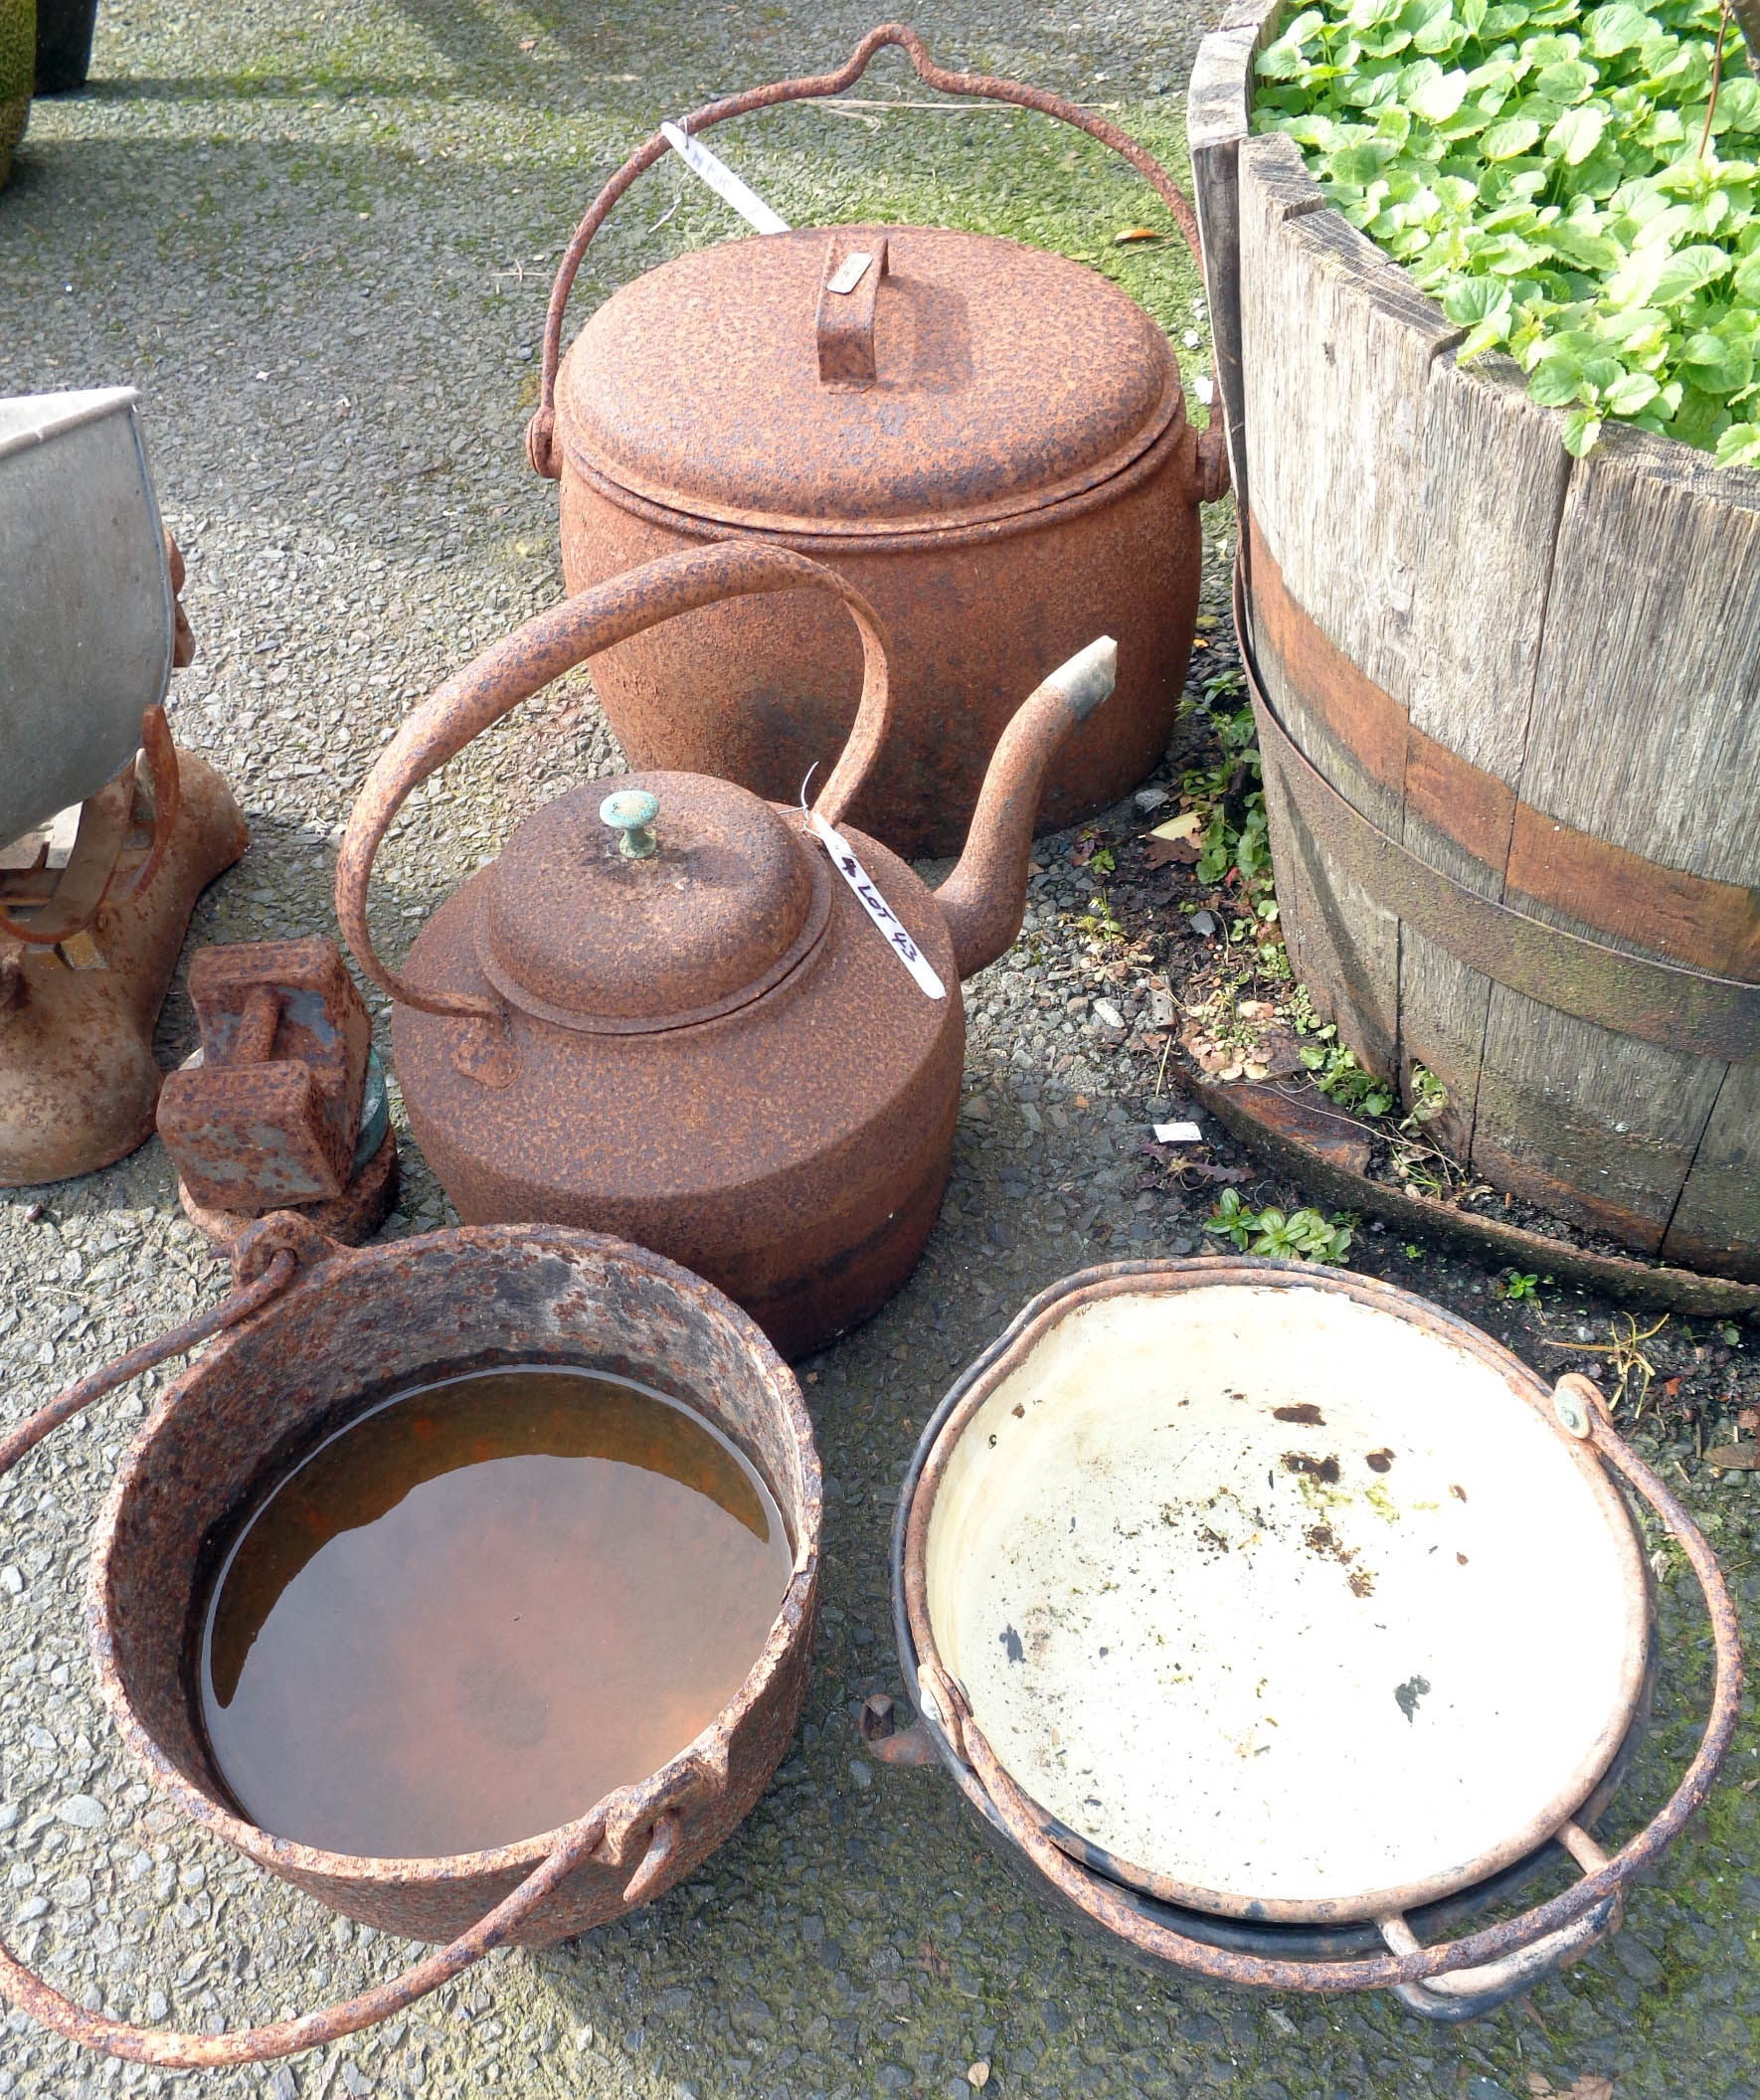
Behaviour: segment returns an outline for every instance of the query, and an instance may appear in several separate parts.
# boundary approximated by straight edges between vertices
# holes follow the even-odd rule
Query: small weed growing
[[[1335,1213],[1329,1222],[1314,1209],[1301,1209],[1288,1214],[1273,1206],[1257,1212],[1244,1205],[1237,1189],[1227,1188],[1222,1192],[1215,1210],[1204,1226],[1207,1233],[1230,1239],[1238,1249],[1255,1254],[1342,1264],[1352,1243],[1354,1219],[1347,1213]]]

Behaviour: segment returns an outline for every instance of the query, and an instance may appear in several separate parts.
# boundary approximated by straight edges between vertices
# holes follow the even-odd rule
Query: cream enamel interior
[[[1466,1885],[1527,1851],[1579,1806],[1606,1768],[1634,1710],[1648,1642],[1642,1561],[1630,1517],[1592,1456],[1566,1439],[1495,1365],[1462,1344],[1336,1290],[1231,1284],[1091,1298],[1045,1330],[959,1431],[926,1526],[926,1597],[934,1645],[1001,1763],[1042,1808],[1181,1900],[1234,1915],[1371,1917]],[[1320,1423],[1279,1419],[1290,1408],[1317,1409]]]

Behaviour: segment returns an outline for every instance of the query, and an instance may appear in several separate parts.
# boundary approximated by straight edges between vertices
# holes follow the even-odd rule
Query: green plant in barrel
[[[10,172],[13,149],[24,134],[33,90],[36,35],[36,0],[0,0],[0,187],[4,186]]]
[[[1534,400],[1564,410],[1564,443],[1578,456],[1591,450],[1610,417],[1714,452],[1718,463],[1760,467],[1760,81],[1742,64],[1744,27],[1753,33],[1760,0],[1320,0],[1295,13],[1259,58],[1254,128],[1288,131],[1339,211],[1400,262],[1466,332],[1461,361],[1499,348],[1518,360]]]

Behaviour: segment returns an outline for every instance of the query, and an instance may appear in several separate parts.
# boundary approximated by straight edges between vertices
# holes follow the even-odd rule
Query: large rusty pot
[[[528,437],[534,466],[561,481],[562,554],[568,588],[576,592],[654,557],[735,531],[824,560],[874,604],[894,633],[895,732],[851,810],[862,826],[907,857],[957,852],[1017,695],[1099,630],[1118,637],[1123,661],[1113,706],[1071,738],[1046,784],[1038,821],[1052,829],[1096,813],[1133,788],[1164,752],[1187,668],[1200,580],[1199,502],[1222,492],[1222,447],[1187,425],[1177,360],[1163,332],[1131,298],[1083,265],[1003,240],[926,228],[871,226],[785,232],[692,253],[645,274],[611,297],[560,358],[563,311],[586,246],[617,196],[669,149],[657,134],[613,179],[582,223],[560,266],[546,324],[541,403]],[[808,767],[853,721],[862,668],[853,638],[830,605],[794,598],[719,607],[611,648],[595,667],[595,687],[633,767],[722,775],[771,799],[792,799]],[[949,92],[998,97],[1065,118],[1124,154],[1156,189],[1196,247],[1186,203],[1153,159],[1114,126],[1044,92],[934,68],[912,31],[892,24],[870,32],[841,72],[729,96],[682,120],[693,134],[752,107],[845,90],[881,47],[902,46],[926,83]]]
[[[839,575],[782,547],[735,542],[680,552],[566,601],[496,644],[414,712],[377,762],[355,804],[337,865],[337,916],[363,971],[395,999],[392,1045],[413,1132],[463,1220],[547,1219],[614,1233],[666,1253],[746,1306],[786,1355],[800,1355],[875,1310],[908,1278],[935,1221],[951,1164],[966,1036],[958,982],[1007,948],[1022,922],[1032,821],[1046,765],[1112,690],[1115,647],[1103,639],[1051,674],[1021,706],[992,760],[963,859],[936,893],[872,837],[834,828],[886,749],[890,711],[886,639],[875,610]],[[659,771],[580,787],[524,821],[503,853],[440,906],[398,974],[379,962],[367,925],[366,892],[376,850],[405,796],[479,732],[570,666],[696,607],[775,602],[783,593],[852,619],[864,667],[861,705],[849,741],[812,807],[777,805],[727,782]]]
[[[265,2027],[212,2036],[135,2028],[75,2007],[0,1947],[0,1994],[87,2045],[157,2064],[219,2065],[293,2053],[387,2016],[505,1941],[539,1946],[595,1928],[665,1892],[729,1837],[761,1796],[795,1729],[807,1679],[818,1584],[821,1495],[815,1441],[797,1384],[755,1325],[709,1285],[638,1247],[559,1228],[463,1229],[345,1251],[287,1212],[254,1225],[234,1257],[239,1293],[219,1309],[71,1389],[0,1443],[0,1473],[73,1413],[154,1362],[218,1331],[226,1337],[167,1389],[127,1453],[98,1525],[88,1587],[88,1615],[100,1691],[126,1743],[162,1796],[207,1832],[338,1911],[403,1937],[449,1942],[441,1951],[356,2001]],[[616,1790],[561,1829],[487,1850],[440,1858],[363,1858],[330,1852],[270,1836],[231,1808],[195,1718],[187,1662],[192,1616],[228,1524],[293,1457],[354,1419],[387,1390],[505,1363],[588,1365],[679,1399],[736,1443],[770,1487],[793,1544],[792,1574],[768,1638],[738,1692],[707,1727],[646,1780]]]

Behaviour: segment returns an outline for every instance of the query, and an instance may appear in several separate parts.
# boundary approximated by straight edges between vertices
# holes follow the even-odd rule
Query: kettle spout
[[[1071,731],[1095,711],[1113,691],[1117,664],[1117,641],[1101,636],[1045,679],[1015,713],[992,755],[962,857],[936,894],[949,932],[960,976],[965,979],[1001,955],[1012,944],[1024,917],[1029,853],[1045,773]]]

